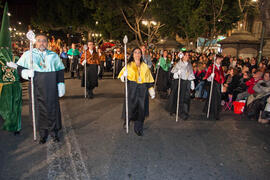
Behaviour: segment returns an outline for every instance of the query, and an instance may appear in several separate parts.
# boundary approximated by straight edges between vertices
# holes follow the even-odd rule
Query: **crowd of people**
[[[220,64],[222,76],[218,77],[219,78],[224,76],[224,80],[217,80],[219,86],[214,88],[220,88],[221,107],[216,111],[227,110],[234,110],[233,102],[246,102],[245,113],[248,117],[253,117],[264,123],[268,122],[264,110],[267,104],[270,87],[269,75],[270,63],[269,59],[263,57],[259,63],[255,57],[249,58],[237,57],[233,57],[230,55],[223,54]],[[217,55],[214,50],[210,50],[205,53],[200,53],[192,51],[184,52],[179,51],[175,52],[165,50],[157,52],[147,50],[146,46],[142,45],[140,48],[142,51],[142,57],[150,70],[155,81],[156,89],[160,98],[172,101],[173,97],[169,97],[177,88],[175,80],[179,78],[175,75],[179,62],[183,62],[183,57],[186,57],[187,61],[192,69],[191,87],[190,97],[200,101],[208,101],[209,93],[209,78],[207,72],[216,60]],[[93,47],[99,56],[98,69],[98,76],[101,80],[105,71],[112,72],[114,78],[116,78],[124,65],[124,55],[120,47],[116,47],[114,51],[102,51],[101,48]],[[80,71],[83,71],[83,66],[80,62],[81,57],[84,52],[83,45],[73,43],[70,48],[66,46],[60,48],[58,53],[65,67],[65,72],[69,72],[72,79],[76,73],[77,78],[82,79]],[[187,79],[179,72],[180,79],[182,80],[181,85],[181,91],[187,85],[182,85]],[[186,107],[186,116],[183,118],[186,119],[188,113],[189,105],[184,108],[180,108],[181,113]],[[264,105],[258,106],[254,109],[254,103],[258,104],[259,100],[260,99]],[[189,103],[189,100],[184,100],[181,95],[180,101]],[[175,110],[170,109],[171,114],[175,113]],[[174,104],[177,102],[169,102]],[[216,119],[219,119],[218,114]],[[263,96],[262,98],[257,98]]]

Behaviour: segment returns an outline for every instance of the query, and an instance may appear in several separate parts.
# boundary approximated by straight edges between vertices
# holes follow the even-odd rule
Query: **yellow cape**
[[[140,68],[140,73],[141,81],[139,81],[139,74],[138,69],[134,61],[128,64],[127,65],[128,76],[127,77],[128,80],[131,81],[135,82],[139,84],[148,83],[154,83],[154,79],[153,78],[150,70],[147,65],[143,62],[141,63]],[[122,76],[125,70],[125,68],[124,66],[118,76],[119,79]]]

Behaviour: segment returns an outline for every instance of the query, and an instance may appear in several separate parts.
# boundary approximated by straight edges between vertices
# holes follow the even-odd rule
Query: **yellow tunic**
[[[148,83],[154,83],[154,79],[153,78],[150,70],[147,65],[143,62],[141,63],[140,68],[138,68],[135,63],[134,61],[127,65],[128,76],[127,77],[128,80],[131,81],[135,82],[139,84]],[[125,70],[125,68],[124,66],[118,76],[119,79],[122,76]],[[140,69],[140,72],[139,70]]]

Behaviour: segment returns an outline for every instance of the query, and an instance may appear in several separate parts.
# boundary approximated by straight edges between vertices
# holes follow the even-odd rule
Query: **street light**
[[[18,24],[21,25],[21,22],[19,20]]]
[[[142,20],[142,24],[146,26],[148,25],[148,21],[146,20]]]
[[[8,12],[7,15],[10,16],[11,16],[11,13]]]
[[[157,25],[157,22],[155,21],[151,21],[150,23],[155,26]]]

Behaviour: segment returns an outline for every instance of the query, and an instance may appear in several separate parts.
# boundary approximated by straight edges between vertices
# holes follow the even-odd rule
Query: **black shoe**
[[[56,142],[60,142],[60,140],[58,136],[54,136],[56,137],[53,137],[53,142],[58,143]]]
[[[39,143],[40,144],[45,144],[46,142],[46,138],[42,137],[44,138],[40,138]]]
[[[139,136],[143,136],[143,132],[141,131],[136,131],[135,129],[135,133]]]
[[[14,134],[14,136],[20,135],[20,131],[15,131]]]

